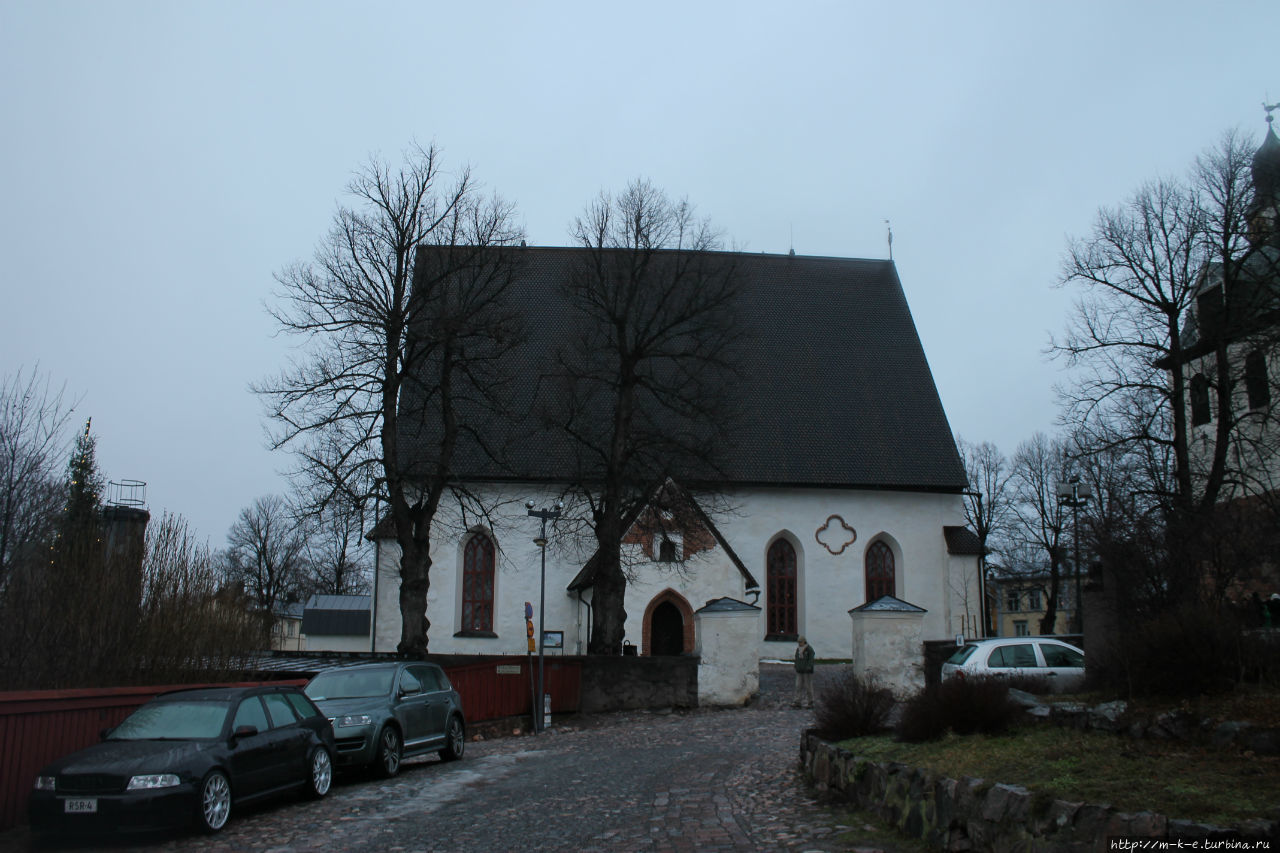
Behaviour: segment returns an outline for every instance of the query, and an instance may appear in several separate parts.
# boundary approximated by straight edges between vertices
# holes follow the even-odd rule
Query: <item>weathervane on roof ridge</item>
[[[889,254],[889,260],[893,261],[893,236],[889,219],[885,219],[884,221],[886,225],[887,233],[887,238]]]
[[[1268,104],[1264,101],[1261,105],[1266,112],[1266,122],[1270,125],[1273,121],[1272,112],[1280,108],[1280,102],[1272,104]]]

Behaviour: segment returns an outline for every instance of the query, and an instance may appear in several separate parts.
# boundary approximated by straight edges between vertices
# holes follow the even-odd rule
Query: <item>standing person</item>
[[[812,680],[814,669],[815,650],[808,645],[804,636],[800,636],[794,658],[796,678],[793,706],[797,708],[801,707],[802,695],[807,698],[808,707],[813,708],[813,689]]]

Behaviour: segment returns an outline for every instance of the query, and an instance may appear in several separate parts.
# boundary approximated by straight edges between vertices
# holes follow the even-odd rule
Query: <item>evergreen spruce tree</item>
[[[99,524],[102,494],[104,488],[103,477],[97,466],[95,453],[97,440],[90,434],[91,417],[86,423],[84,433],[77,438],[67,469],[67,500],[64,511],[63,531],[65,536],[69,531],[96,528]]]
[[[128,633],[128,621],[117,606],[116,583],[104,550],[101,500],[104,489],[104,479],[96,464],[94,437],[90,433],[90,421],[76,441],[68,464],[64,489],[66,500],[58,528],[49,571],[43,587],[44,602],[47,624],[53,630],[45,635],[44,663],[52,672],[75,673],[78,681],[88,678],[86,673],[110,667],[113,655],[120,653],[115,642]]]

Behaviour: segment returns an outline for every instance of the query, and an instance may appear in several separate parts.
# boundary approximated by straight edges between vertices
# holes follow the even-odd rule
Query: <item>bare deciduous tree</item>
[[[989,541],[1006,534],[1010,515],[1012,498],[1009,486],[1011,471],[1008,460],[993,443],[972,444],[961,438],[958,443],[971,493],[965,495],[965,510],[967,523],[974,531],[985,549]]]
[[[1073,383],[1064,389],[1065,420],[1086,435],[1083,444],[1089,453],[1121,451],[1132,456],[1127,466],[1146,475],[1144,484],[1163,515],[1165,580],[1158,586],[1185,596],[1198,592],[1206,564],[1220,548],[1214,530],[1224,531],[1219,504],[1226,499],[1274,493],[1276,483],[1253,481],[1257,471],[1276,470],[1240,461],[1247,456],[1276,459],[1278,432],[1261,424],[1272,417],[1270,408],[1240,405],[1246,368],[1241,349],[1274,349],[1274,322],[1256,323],[1273,305],[1278,270],[1259,242],[1251,239],[1246,215],[1253,197],[1250,185],[1253,144],[1233,132],[1197,160],[1186,180],[1164,179],[1145,184],[1121,207],[1101,210],[1090,237],[1070,243],[1062,281],[1083,291],[1064,335],[1052,348],[1075,371]]]
[[[985,571],[985,556],[991,549],[993,543],[1007,537],[1009,533],[1008,527],[1012,510],[1012,491],[1010,487],[1012,472],[1007,459],[993,443],[972,444],[961,438],[957,440],[969,487],[964,497],[966,521],[979,540],[982,552],[979,563],[979,571]],[[965,582],[958,591],[968,607],[969,582]],[[989,616],[984,601],[981,607],[984,617],[984,632],[990,632]]]
[[[306,559],[310,572],[309,586],[317,593],[340,595],[367,593],[369,587],[371,570],[370,549],[365,537],[370,519],[366,513],[366,503],[357,497],[373,490],[369,485],[358,492],[325,490],[308,501],[305,496],[300,501],[300,521],[306,530]]]
[[[222,588],[220,574],[207,547],[196,543],[182,518],[167,514],[148,527],[141,553],[110,551],[84,538],[63,549],[60,558],[74,562],[65,574],[54,565],[51,572],[17,574],[0,603],[0,680],[9,690],[221,681],[244,671],[247,660],[266,643],[261,622],[251,616],[243,598]]]
[[[618,195],[601,194],[573,224],[574,241],[585,251],[566,285],[566,301],[578,314],[573,325],[577,335],[559,351],[554,377],[560,384],[559,407],[544,414],[550,425],[569,436],[577,462],[573,483],[595,542],[590,653],[615,654],[621,651],[625,620],[624,598],[626,578],[620,552],[627,525],[671,477],[677,482],[708,479],[734,417],[728,389],[732,384],[738,331],[733,306],[740,286],[731,255],[719,253],[719,235],[684,201],[674,201],[646,181],[634,181]]]
[[[67,428],[74,405],[66,398],[64,388],[53,388],[49,379],[34,368],[25,374],[22,369],[0,381],[0,590],[4,589],[10,574],[21,555],[30,556],[50,541],[58,511],[64,497],[59,478],[68,444]]]
[[[138,669],[132,680],[141,682],[168,683],[202,680],[214,681],[242,674],[250,657],[268,644],[262,620],[254,618],[243,597],[224,586],[216,560],[207,545],[198,542],[182,517],[167,513],[148,527],[142,571],[142,596],[134,654],[129,659],[137,662]]]
[[[374,484],[373,492],[356,496],[361,501],[371,498],[384,503],[400,552],[402,636],[397,649],[407,655],[423,655],[427,648],[431,525],[443,497],[456,487],[452,464],[459,437],[477,426],[471,419],[485,417],[485,405],[499,400],[503,385],[496,378],[502,358],[518,342],[517,322],[504,303],[522,233],[513,222],[513,206],[495,196],[484,198],[468,170],[448,181],[434,147],[413,149],[398,170],[374,159],[348,185],[357,207],[340,207],[329,235],[319,245],[314,262],[292,266],[278,276],[280,303],[271,311],[283,330],[301,337],[307,345],[306,358],[276,379],[255,387],[269,401],[276,447],[293,447],[307,471],[343,490],[364,479]],[[400,421],[407,399],[412,397],[412,424]],[[403,435],[412,432],[418,453],[400,445]]]
[[[306,559],[306,535],[288,503],[281,496],[271,495],[256,499],[251,506],[243,508],[228,534],[228,546],[223,555],[224,572],[228,581],[243,592],[268,619],[277,603],[300,600],[308,591],[309,568]]]
[[[1011,510],[1017,521],[1016,544],[1035,550],[1048,565],[1047,607],[1041,621],[1040,634],[1054,634],[1066,555],[1063,540],[1068,519],[1058,498],[1057,485],[1068,478],[1068,457],[1064,443],[1038,433],[1019,446],[1014,454],[1011,480],[1015,497]]]

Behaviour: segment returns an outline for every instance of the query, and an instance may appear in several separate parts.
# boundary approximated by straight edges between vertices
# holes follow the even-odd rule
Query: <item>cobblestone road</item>
[[[433,758],[406,762],[401,776],[389,781],[341,777],[328,798],[316,803],[287,799],[235,814],[225,830],[216,836],[172,835],[111,845],[113,850],[194,851],[477,851],[837,851],[880,846],[850,840],[852,828],[839,823],[841,813],[818,802],[799,777],[797,766],[800,732],[812,722],[811,711],[790,708],[790,667],[763,665],[761,698],[751,708],[662,713],[630,712],[592,717],[583,725],[563,724],[542,735],[500,738],[470,744],[464,761],[447,765]],[[42,849],[21,831],[0,836],[0,845]],[[70,850],[103,849],[99,839],[87,844],[55,843],[51,847]]]

